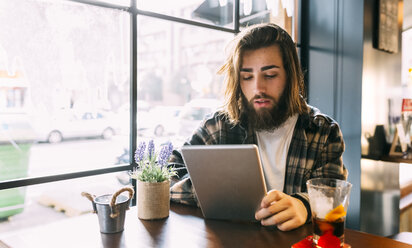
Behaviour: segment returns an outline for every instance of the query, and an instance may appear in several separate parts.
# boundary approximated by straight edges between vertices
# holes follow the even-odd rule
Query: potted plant
[[[137,196],[138,218],[146,220],[159,219],[165,218],[169,216],[170,202],[170,194],[169,190],[171,177],[177,174],[173,167],[168,168],[167,164],[173,150],[173,145],[169,143],[161,148],[159,153],[155,153],[155,146],[153,140],[149,140],[146,152],[146,142],[140,142],[134,154],[135,161],[138,166],[131,173],[131,177],[137,180]]]

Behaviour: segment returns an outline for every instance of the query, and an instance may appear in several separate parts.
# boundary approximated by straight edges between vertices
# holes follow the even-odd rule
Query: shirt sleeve
[[[190,179],[186,173],[186,176],[180,180],[173,184],[173,185],[170,189],[170,197],[171,195],[170,201],[182,204],[199,206],[195,191],[193,187]]]
[[[324,134],[321,131],[321,136],[324,140],[323,147],[320,147],[321,151],[315,164],[315,168],[312,172],[310,178],[334,178],[343,180],[347,180],[348,172],[343,163],[342,157],[345,147],[343,137],[338,124],[334,121]]]

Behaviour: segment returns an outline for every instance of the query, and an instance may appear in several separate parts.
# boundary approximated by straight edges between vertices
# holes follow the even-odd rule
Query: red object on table
[[[293,244],[291,248],[312,248],[316,247],[313,244],[313,236],[308,236],[304,239],[303,239],[297,243]],[[327,237],[322,240],[323,239],[319,239],[318,247],[327,248],[336,248],[334,247],[340,248],[340,242],[339,244],[334,241],[336,240],[329,240],[328,237]],[[343,248],[351,248],[351,246],[345,243],[343,246]],[[324,234],[321,238],[325,236]],[[333,242],[328,242],[331,241]]]
[[[341,244],[340,240],[338,237],[334,236],[332,232],[327,232],[321,236],[318,241],[318,246],[324,248],[340,248],[340,244]]]
[[[296,242],[293,246],[292,244],[292,248],[310,248],[314,247],[313,244],[313,240],[312,242],[313,236],[307,236],[307,237],[303,239],[297,243]]]

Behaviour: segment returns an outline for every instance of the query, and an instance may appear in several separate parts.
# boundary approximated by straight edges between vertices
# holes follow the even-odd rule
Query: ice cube
[[[315,190],[309,190],[310,203],[312,208],[312,211],[315,212],[317,217],[320,218],[325,218],[325,217],[333,208],[333,198],[325,196],[321,191]]]

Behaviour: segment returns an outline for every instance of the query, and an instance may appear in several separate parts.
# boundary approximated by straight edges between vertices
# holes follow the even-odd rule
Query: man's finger
[[[290,205],[286,200],[286,198],[284,198],[280,200],[275,202],[272,202],[272,204],[264,208],[259,209],[255,214],[255,218],[258,220],[261,220],[277,213],[283,211],[287,209]]]
[[[297,221],[296,218],[291,218],[293,219],[290,219],[282,223],[277,225],[278,229],[282,231],[287,231],[295,229],[300,226]]]
[[[255,215],[256,220],[260,221],[261,220],[266,218],[272,215],[273,215],[268,208],[262,208],[256,212]]]
[[[290,207],[290,205],[286,200],[285,198],[282,199],[272,203],[271,205],[267,207],[267,208],[271,214],[275,214],[279,212],[283,211]]]
[[[290,211],[282,211],[268,218],[261,220],[261,224],[265,226],[276,225],[278,225],[288,221],[293,218],[294,214]]]
[[[272,203],[272,202],[281,200],[285,195],[285,194],[277,190],[273,190],[269,192],[268,193],[262,200],[261,205],[262,208],[265,208],[271,205]]]

